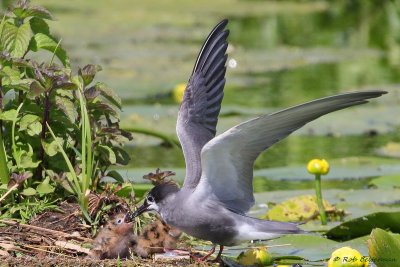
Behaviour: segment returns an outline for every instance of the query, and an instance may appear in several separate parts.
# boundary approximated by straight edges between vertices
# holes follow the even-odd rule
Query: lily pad
[[[293,256],[297,256],[300,258],[311,261],[317,261],[326,259],[330,258],[332,251],[337,247],[339,243],[335,241],[324,238],[320,236],[314,235],[289,235],[273,240],[267,242],[268,249],[274,256],[278,255]],[[272,246],[275,245],[282,245],[287,244],[286,246]]]
[[[380,177],[372,180],[369,184],[375,186],[379,188],[388,188],[386,189],[393,188],[400,188],[400,174],[397,174],[393,175],[389,175]]]
[[[312,219],[317,219],[319,212],[318,206],[316,202],[316,197],[312,195],[302,195],[300,196],[294,197],[276,205],[267,212],[262,218],[264,219],[280,221],[300,221]],[[336,217],[336,215],[343,216],[345,211],[336,209],[335,207],[325,200],[323,201],[326,212],[331,219]]]
[[[381,229],[377,228],[372,231],[368,243],[369,254],[371,258],[371,260],[375,263],[377,267],[385,267],[400,266],[400,235],[391,234]]]
[[[379,228],[388,229],[393,232],[400,233],[400,212],[377,212],[345,222],[329,230],[326,234],[329,238],[337,240],[347,240],[365,235],[371,232],[372,229],[379,227]]]
[[[376,150],[376,153],[381,156],[390,157],[400,158],[400,143],[394,142],[389,142],[384,146]]]

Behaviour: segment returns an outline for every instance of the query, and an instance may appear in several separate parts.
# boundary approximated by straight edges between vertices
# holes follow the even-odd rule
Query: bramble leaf
[[[50,36],[40,32],[34,35],[31,40],[29,44],[29,48],[33,51],[35,52],[39,50],[40,49],[44,49],[49,51],[55,54],[60,60],[64,66],[69,67],[70,65],[69,59],[65,50]]]
[[[15,16],[21,19],[24,19],[28,17],[34,17],[51,20],[54,20],[54,18],[51,14],[46,8],[39,6],[29,6],[25,4],[23,5],[19,5],[13,8],[12,12],[13,12]]]
[[[99,145],[96,147],[103,156],[105,156],[110,164],[115,164],[116,162],[116,156],[113,150],[107,146],[101,145]]]
[[[87,64],[89,65],[87,65],[81,69],[78,70],[78,73],[82,78],[85,86],[89,85],[93,80],[95,76],[97,73],[98,72],[102,70],[101,66],[99,65]]]
[[[1,37],[1,42],[3,45],[3,49],[8,51],[12,57],[16,57],[19,58],[23,57],[26,52],[28,48],[31,34],[30,26],[29,22],[27,22],[18,27],[10,23],[5,23]]]
[[[35,18],[37,17],[33,18],[29,21],[31,29],[34,34],[41,33],[45,34],[46,35],[50,35],[50,32],[49,27],[46,21],[40,18]]]
[[[97,84],[96,82],[95,88],[101,92],[101,95],[111,102],[111,103],[115,105],[121,110],[122,104],[121,98],[114,92],[115,91],[106,85],[106,84],[99,82]]]

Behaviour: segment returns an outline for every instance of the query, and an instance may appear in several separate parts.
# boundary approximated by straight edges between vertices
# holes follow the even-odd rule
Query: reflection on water
[[[104,70],[98,76],[116,90],[126,104],[137,105],[174,104],[169,91],[177,84],[186,81],[203,39],[216,21],[224,17],[229,18],[230,38],[229,56],[237,61],[236,69],[228,69],[225,97],[223,103],[224,107],[238,106],[243,109],[259,108],[272,109],[286,107],[320,97],[342,92],[368,88],[392,89],[390,95],[369,105],[372,109],[381,105],[399,106],[398,85],[400,81],[400,31],[399,0],[370,1],[366,0],[308,1],[238,1],[230,6],[223,2],[207,0],[194,2],[178,1],[150,1],[120,0],[111,9],[107,0],[80,1],[76,0],[65,1],[37,0],[38,4],[43,4],[53,10],[59,20],[53,24],[57,34],[63,37],[63,44],[70,52],[72,62],[81,66],[88,63],[102,64]],[[373,155],[375,149],[390,141],[400,141],[399,134],[379,134],[375,136],[293,136],[274,146],[257,160],[255,167],[259,168],[303,164],[313,157],[335,158]],[[181,150],[162,147],[149,147],[134,141],[135,146],[129,149],[132,156],[131,167],[151,166],[171,169],[184,167]],[[139,118],[135,124],[138,128],[146,126]],[[223,116],[220,120],[222,125],[227,118]],[[165,126],[160,122],[159,130]],[[389,125],[395,130],[397,125]]]
[[[378,148],[384,145],[389,141],[400,141],[400,133],[381,134],[375,135],[372,132],[372,136],[367,134],[360,136],[343,136],[339,137],[315,136],[292,136],[273,146],[265,152],[260,155],[255,164],[255,169],[294,165],[305,165],[311,158],[324,158],[329,159],[361,156],[374,156],[374,151]],[[136,146],[129,149],[132,159],[129,167],[142,166],[166,169],[181,168],[185,167],[182,151],[177,148],[169,148],[161,146]]]

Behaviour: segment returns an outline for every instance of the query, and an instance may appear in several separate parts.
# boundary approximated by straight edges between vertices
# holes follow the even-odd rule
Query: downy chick
[[[172,250],[176,248],[178,240],[181,235],[181,231],[168,225],[162,220],[156,220],[156,221],[144,227],[141,233],[138,238],[136,248],[135,246],[134,252],[139,256],[146,258],[150,256],[155,253],[162,253],[167,250]]]
[[[126,222],[126,214],[117,214],[112,220],[107,223],[105,227],[100,230],[98,234],[94,240],[94,245],[91,251],[91,257],[98,259],[121,258],[125,258],[129,257],[130,249],[134,249],[134,248],[137,243],[137,236],[134,235],[132,230],[133,224],[132,222]]]

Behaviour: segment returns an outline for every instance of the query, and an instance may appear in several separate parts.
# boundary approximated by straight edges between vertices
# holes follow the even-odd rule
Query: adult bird
[[[223,95],[223,90],[225,83],[227,38],[230,32],[224,29],[229,21],[223,20],[215,26],[202,46],[184,94],[183,101],[179,111],[176,129],[184,154],[186,166],[186,174],[183,187],[179,189],[175,184],[167,183],[155,186],[147,195],[143,204],[131,216],[135,217],[146,211],[156,210],[167,223],[194,237],[211,241],[214,245],[210,252],[199,260],[204,260],[214,252],[216,245],[221,245],[217,258],[218,260],[224,247],[255,239],[270,239],[285,234],[294,234],[303,232],[295,224],[257,219],[245,215],[254,203],[253,188],[253,164],[260,153],[307,123],[325,114],[348,107],[365,103],[367,99],[378,97],[387,92],[377,90],[343,94],[320,99],[274,113],[256,118],[240,124],[215,137],[217,121]]]

